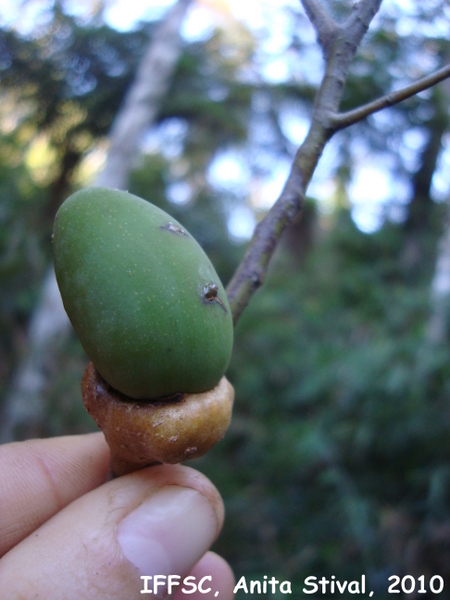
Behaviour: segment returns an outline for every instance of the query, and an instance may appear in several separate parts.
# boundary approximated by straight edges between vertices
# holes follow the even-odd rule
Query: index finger
[[[0,557],[25,538],[46,521],[74,500],[105,482],[109,468],[109,449],[101,433],[17,442],[0,446]]]

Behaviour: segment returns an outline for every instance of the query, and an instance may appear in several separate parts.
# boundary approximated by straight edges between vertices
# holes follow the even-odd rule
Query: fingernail
[[[207,550],[215,539],[217,534],[217,521],[215,513],[211,505],[204,496],[195,490],[176,486],[166,486],[156,492],[122,520],[118,528],[118,540],[124,555],[142,574],[148,576],[178,574],[182,575],[188,572]]]

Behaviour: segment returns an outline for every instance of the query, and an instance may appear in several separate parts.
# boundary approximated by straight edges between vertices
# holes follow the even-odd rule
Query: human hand
[[[145,597],[144,589],[151,590],[153,598],[163,598],[170,575],[182,576],[177,582],[172,578],[174,600],[206,600],[217,597],[221,600],[232,600],[234,577],[228,564],[221,558],[208,550],[220,531],[223,521],[223,506],[220,496],[209,480],[193,469],[178,465],[162,465],[149,468],[106,482],[109,466],[109,451],[101,433],[8,444],[0,447],[0,588],[4,600],[43,598],[50,600],[102,600],[129,600]],[[203,577],[202,590],[186,595],[182,589],[192,592],[194,583],[198,585]],[[183,578],[193,576],[183,584]],[[210,587],[210,593],[201,593]]]

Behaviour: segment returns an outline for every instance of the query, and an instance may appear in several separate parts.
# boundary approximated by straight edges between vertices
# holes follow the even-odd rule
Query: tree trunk
[[[162,101],[168,90],[170,80],[181,53],[181,38],[179,34],[180,27],[190,4],[192,0],[179,0],[155,33],[151,43],[138,68],[135,81],[124,100],[123,107],[115,119],[111,129],[107,164],[96,181],[96,185],[118,189],[125,189],[128,183],[128,177],[143,135],[151,123],[155,120]]]
[[[438,249],[435,271],[431,284],[430,305],[430,315],[426,331],[426,343],[434,345],[444,344],[447,340],[449,331],[450,303],[450,197],[448,200],[448,210],[446,226],[441,238]]]
[[[166,93],[182,50],[182,41],[179,31],[191,0],[178,0],[157,29],[141,62],[134,81],[114,121],[110,134],[110,145],[106,165],[95,182],[95,186],[126,189],[129,174],[143,134],[154,121]],[[17,369],[4,402],[0,427],[0,443],[45,435],[46,393],[56,360],[57,352],[62,342],[71,333],[71,326],[63,308],[52,265],[48,270],[43,283],[40,300],[30,321],[27,349],[26,353]]]
[[[448,102],[450,95],[450,82],[447,78],[440,86],[433,88],[430,106],[434,113],[427,125],[428,139],[421,154],[419,167],[412,178],[412,197],[408,209],[408,214],[405,224],[405,243],[401,259],[405,272],[416,278],[421,272],[421,266],[434,259],[435,248],[429,241],[435,219],[435,212],[436,206],[431,197],[431,191],[433,176],[436,170],[439,156],[442,148],[442,141],[449,127]],[[447,57],[440,62],[448,63]]]
[[[408,215],[405,226],[406,231],[413,236],[418,235],[429,230],[432,219],[433,202],[430,196],[432,181],[436,168],[438,157],[442,147],[442,138],[445,132],[442,126],[442,119],[436,120],[436,123],[431,123],[429,129],[429,138],[421,156],[420,167],[414,175],[412,182],[413,192],[412,199],[409,205]]]

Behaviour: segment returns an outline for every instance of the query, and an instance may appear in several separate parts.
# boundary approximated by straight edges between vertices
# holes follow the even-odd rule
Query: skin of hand
[[[8,444],[0,447],[0,588],[4,600],[43,598],[50,600],[139,599],[149,595],[154,598],[171,597],[175,600],[207,600],[213,598],[228,600],[233,598],[234,577],[228,564],[209,549],[223,525],[224,510],[220,495],[208,479],[192,468],[178,465],[164,465],[152,467],[108,481],[109,451],[102,434],[98,433]],[[167,589],[170,575],[173,589]],[[201,581],[201,590],[192,591]]]

